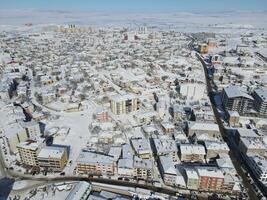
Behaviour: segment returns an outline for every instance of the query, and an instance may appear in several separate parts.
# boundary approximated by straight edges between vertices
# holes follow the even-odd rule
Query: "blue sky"
[[[105,11],[109,10],[116,11],[182,11],[216,11],[249,10],[267,10],[267,0],[0,0],[0,8],[5,9],[21,9],[28,8],[50,10],[68,10],[95,11]]]

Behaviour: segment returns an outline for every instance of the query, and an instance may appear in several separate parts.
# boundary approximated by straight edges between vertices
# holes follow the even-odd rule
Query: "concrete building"
[[[248,163],[252,171],[261,182],[266,185],[267,183],[267,161],[266,157],[261,156],[252,153],[247,155],[248,157]]]
[[[175,127],[172,123],[168,122],[165,122],[161,123],[162,128],[164,133],[170,135],[172,135],[174,133]]]
[[[107,110],[106,110],[102,108],[98,108],[96,111],[95,116],[96,119],[101,122],[105,122],[109,120],[109,116]]]
[[[251,139],[243,137],[239,139],[241,140],[240,141],[238,145],[239,150],[244,156],[250,153],[251,154],[257,154],[261,156],[264,156],[266,152],[266,148],[263,142],[259,139]]]
[[[169,155],[170,155],[173,161],[173,162],[177,162],[179,158],[178,157],[178,150],[177,145],[175,141],[170,139],[153,139],[153,147],[154,151],[158,156]]]
[[[5,129],[5,134],[9,148],[10,152],[13,153],[18,153],[17,146],[20,142],[26,141],[28,139],[26,131],[20,124],[16,123],[9,126]]]
[[[207,141],[204,141],[205,146],[206,150],[206,159],[214,158],[218,156],[220,154],[228,154],[229,150],[229,149],[228,145],[224,142]]]
[[[135,154],[139,157],[144,159],[148,159],[151,158],[152,154],[152,151],[149,143],[147,139],[143,138],[139,138],[135,139],[131,139],[131,144],[134,150]]]
[[[214,191],[218,191],[222,189],[224,182],[224,176],[223,172],[219,169],[212,167],[197,167],[196,170],[198,174],[199,178],[199,189],[206,190]]]
[[[133,164],[134,172],[134,177],[138,179],[140,179],[147,180],[152,178],[153,177],[152,172],[153,174],[153,164],[152,160],[148,159],[143,159],[136,156],[134,156]]]
[[[259,88],[255,90],[254,91],[252,95],[254,98],[254,104],[255,108],[258,112],[260,116],[267,117],[267,88],[263,87],[261,88]]]
[[[211,138],[220,138],[221,136],[218,125],[219,124],[209,123],[193,122],[189,122],[188,127],[188,136],[192,136],[196,135],[197,136],[202,134],[206,134],[207,135]]]
[[[169,155],[162,155],[164,156],[159,156],[160,164],[160,171],[163,178],[165,184],[168,185],[173,186],[186,187],[186,185],[183,177],[179,171],[180,170],[176,169],[173,161],[171,156]]]
[[[199,177],[197,171],[192,168],[193,169],[189,168],[185,168],[185,177],[187,188],[190,189],[197,190],[199,187]]]
[[[22,127],[26,130],[27,136],[28,138],[32,138],[39,137],[41,135],[40,130],[39,123],[35,121],[31,120],[33,121],[28,122],[24,122],[22,123]]]
[[[147,125],[151,123],[156,117],[157,116],[155,112],[151,111],[146,111],[142,112],[138,112],[138,113],[134,115],[135,120],[139,123],[137,124],[143,125]]]
[[[54,171],[58,172],[63,170],[67,162],[68,161],[66,148],[62,147],[49,146],[42,148],[37,157],[39,164],[40,167],[45,169],[48,171]]]
[[[118,166],[117,164],[118,170],[118,176],[123,177],[133,177],[135,173],[133,166],[133,158],[123,158],[118,160]]]
[[[119,115],[123,114],[127,114],[131,112],[137,111],[139,108],[139,102],[138,98],[133,95],[118,95],[111,98],[111,104],[110,102],[111,108],[111,110],[114,114]]]
[[[28,140],[24,142],[19,143],[17,146],[18,152],[22,163],[28,166],[39,166],[39,163],[37,157],[41,149],[41,148],[45,146],[44,140],[42,139],[41,141],[41,139],[36,141],[32,140]]]
[[[247,90],[244,87],[231,85],[231,86],[226,87],[223,89],[222,96],[222,101],[223,105],[226,110],[236,111],[241,115],[243,115],[249,113],[253,107],[253,102],[254,100],[252,96],[248,94]]]
[[[180,156],[180,160],[184,162],[204,162],[205,160],[205,156],[206,154],[205,149],[203,145],[195,144],[180,144],[179,149],[180,147],[180,153],[179,151]]]
[[[66,198],[66,200],[83,200],[88,198],[91,192],[91,186],[88,182],[84,181],[81,181],[77,183]]]
[[[108,155],[92,152],[81,152],[77,160],[77,165],[76,170],[77,168],[78,173],[85,174],[103,175],[104,174],[110,175],[114,174],[115,162],[113,157]]]

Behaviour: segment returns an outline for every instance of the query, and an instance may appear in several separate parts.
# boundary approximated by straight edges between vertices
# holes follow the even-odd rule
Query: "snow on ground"
[[[54,121],[50,122],[49,122],[48,126],[51,127],[70,127],[70,132],[66,135],[67,136],[62,138],[62,144],[71,146],[69,161],[71,160],[73,161],[71,166],[68,164],[64,171],[68,173],[72,173],[75,167],[75,162],[82,148],[86,148],[85,147],[90,138],[91,133],[88,127],[90,122],[92,121],[92,115],[95,111],[96,107],[94,103],[90,102],[87,109],[80,112],[70,112],[72,113],[61,112],[60,118]],[[55,141],[59,142],[61,140],[59,139]]]
[[[82,12],[60,11],[25,9],[20,9],[6,10],[2,9],[0,12],[0,24],[5,26],[0,26],[0,30],[4,30],[8,31],[13,30],[30,31],[34,31],[42,29],[42,26],[37,26],[34,24],[42,24],[48,26],[54,26],[54,24],[68,24],[73,23],[81,25],[103,26],[129,26],[135,29],[137,24],[148,24],[152,26],[157,26],[163,28],[173,29],[185,32],[197,32],[206,31],[227,32],[231,33],[235,30],[244,32],[244,30],[259,29],[266,28],[267,24],[267,11],[244,11],[212,12],[208,13],[170,12],[148,12],[144,13],[130,12],[118,12],[114,13],[108,12]],[[35,26],[27,27],[19,27],[16,25],[23,25],[26,23],[33,23]]]

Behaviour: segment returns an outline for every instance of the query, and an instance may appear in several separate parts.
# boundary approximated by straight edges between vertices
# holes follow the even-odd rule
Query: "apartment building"
[[[134,177],[138,179],[140,179],[147,180],[152,178],[153,167],[153,163],[152,160],[148,159],[143,159],[136,156],[134,156],[133,164],[134,172]]]
[[[99,122],[105,122],[109,120],[109,116],[107,110],[100,108],[99,108],[96,110],[95,117]]]
[[[266,152],[266,148],[263,142],[259,139],[251,139],[243,137],[241,138],[240,139],[240,143],[239,141],[238,147],[240,151],[244,156],[250,153],[259,154],[257,155],[264,156]]]
[[[91,152],[81,152],[77,160],[77,164],[76,169],[78,172],[78,173],[85,174],[89,174],[102,175],[107,174],[105,175],[110,175],[114,174],[115,162],[113,156],[111,156],[99,153]]]
[[[218,191],[222,189],[224,182],[224,176],[223,172],[219,169],[212,167],[197,167],[196,170],[198,174],[199,178],[199,189],[206,190],[214,191]]]
[[[188,125],[188,136],[198,136],[204,134],[211,138],[220,138],[221,136],[219,129],[219,128],[218,124],[211,123],[193,122],[189,122]]]
[[[41,150],[41,148],[45,146],[44,140],[42,139],[34,141],[35,140],[29,140],[19,143],[17,146],[18,151],[21,161],[24,165],[31,166],[39,166],[39,163],[37,158],[38,154]]]
[[[180,144],[179,149],[180,147],[179,155],[180,153],[180,160],[184,162],[204,162],[205,160],[205,156],[206,154],[205,149],[203,145],[195,144]]]
[[[216,157],[220,154],[228,154],[229,150],[229,149],[228,145],[224,142],[208,141],[204,141],[206,152],[206,159],[214,158]]]
[[[260,116],[267,117],[267,88],[263,87],[261,88],[259,88],[255,90],[254,91],[252,95],[254,98],[254,104],[255,108],[258,112]]]
[[[111,110],[112,112],[117,115],[126,114],[136,111],[139,109],[139,101],[137,97],[133,95],[127,94],[123,95],[118,95],[111,98],[111,104],[110,102]]]
[[[173,161],[171,156],[169,155],[161,155],[163,156],[159,156],[160,166],[160,171],[163,178],[165,184],[168,185],[173,186],[186,187],[185,180],[184,182],[184,178],[181,174],[178,169],[176,169]]]
[[[172,123],[168,122],[165,122],[161,123],[162,128],[164,133],[170,135],[172,135],[174,133],[175,127]]]
[[[134,150],[135,154],[139,157],[144,159],[148,159],[152,157],[152,151],[149,143],[147,139],[143,138],[133,138],[135,139],[131,139],[131,144]]]
[[[7,141],[9,148],[10,152],[14,154],[18,152],[17,145],[21,142],[26,141],[28,139],[26,131],[20,124],[16,123],[16,124],[9,125],[4,131],[7,139]]]
[[[185,168],[185,179],[188,190],[189,189],[197,190],[199,187],[199,177],[197,171],[192,168]]]
[[[253,102],[254,100],[252,96],[248,94],[247,90],[244,87],[231,85],[231,86],[226,87],[223,89],[222,96],[222,103],[225,109],[229,111],[236,111],[241,115],[243,115],[249,113],[253,107]]]
[[[57,172],[62,171],[66,164],[68,160],[67,153],[67,151],[65,147],[47,146],[43,148],[42,148],[37,157],[39,164],[40,167],[45,169],[48,171],[53,171]]]
[[[27,122],[22,122],[22,124],[21,124],[24,129],[26,130],[27,136],[29,138],[33,138],[38,136],[39,137],[41,133],[40,134],[40,130],[39,123],[38,122],[31,120],[33,121]]]
[[[66,198],[66,200],[79,200],[88,199],[89,196],[91,192],[92,186],[91,188],[91,184],[85,181],[81,181],[79,182],[78,182],[68,195]]]
[[[173,161],[173,162],[177,162],[179,158],[178,157],[178,150],[177,145],[175,141],[171,139],[153,139],[153,147],[154,151],[158,156],[169,155],[170,155]]]
[[[248,163],[252,171],[261,182],[266,185],[267,183],[267,158],[263,156],[260,156],[256,154],[251,153],[251,154],[246,155],[248,156],[247,161],[248,159]]]

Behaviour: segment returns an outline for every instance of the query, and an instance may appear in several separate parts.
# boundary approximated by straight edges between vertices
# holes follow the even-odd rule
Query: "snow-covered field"
[[[65,24],[73,24],[97,26],[116,26],[134,28],[138,25],[146,24],[153,27],[173,29],[186,32],[214,31],[219,32],[231,32],[231,30],[239,30],[241,31],[255,29],[266,29],[267,23],[267,11],[237,11],[200,13],[180,12],[171,12],[167,13],[157,12],[144,13],[128,12],[81,12],[62,11],[42,10],[31,9],[7,10],[2,9],[0,12],[0,30],[18,30],[18,25],[23,25],[26,23],[31,23],[35,26],[19,28],[20,31],[34,30],[42,28],[42,25]]]

